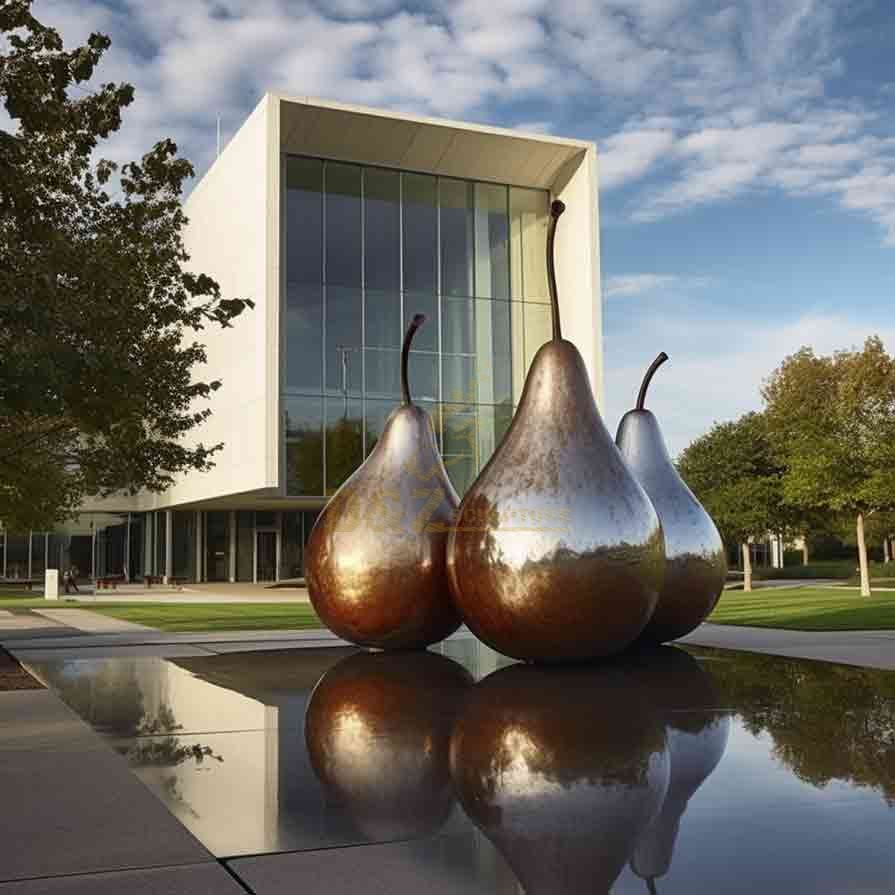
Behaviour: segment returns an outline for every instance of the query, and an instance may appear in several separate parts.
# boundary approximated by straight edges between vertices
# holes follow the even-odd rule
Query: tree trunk
[[[803,535],[803,542],[802,551],[803,565],[809,565],[809,550],[808,546],[807,535]]]
[[[883,559],[884,563],[888,563],[890,560],[889,544],[889,540],[887,536],[883,538]]]
[[[861,596],[871,596],[869,572],[864,527],[864,518],[863,513],[858,513],[857,517],[856,528],[861,584]]]
[[[748,543],[743,543],[742,546],[743,568],[744,574],[744,591],[752,591],[752,570],[750,550]]]

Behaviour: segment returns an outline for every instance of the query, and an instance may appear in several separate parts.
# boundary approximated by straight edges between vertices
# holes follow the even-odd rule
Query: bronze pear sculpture
[[[722,696],[711,674],[692,656],[680,649],[663,647],[648,653],[649,679],[646,689],[660,711],[665,715],[670,761],[669,785],[660,812],[641,838],[630,860],[631,871],[646,881],[648,892],[656,892],[656,880],[666,875],[670,869],[680,825],[690,800],[714,771],[726,750],[730,728],[730,714],[722,709]]]
[[[635,408],[626,413],[618,427],[616,442],[627,464],[650,498],[661,521],[665,539],[666,566],[665,578],[654,614],[641,636],[642,641],[656,643],[671,641],[690,633],[706,619],[715,606],[722,591],[726,573],[726,562],[722,540],[712,519],[679,475],[667,451],[657,419],[644,405],[649,384],[657,368],[669,358],[663,351],[649,368],[642,383]]]
[[[519,664],[494,672],[474,687],[462,709],[451,740],[451,770],[457,795],[465,812],[504,857],[528,895],[595,895],[608,893],[660,809],[668,782],[669,764],[663,720],[621,667],[599,666],[548,668]]]
[[[337,635],[358,645],[386,649],[420,649],[445,638],[460,626],[460,617],[450,597],[446,566],[446,541],[459,502],[442,462],[430,416],[412,401],[407,376],[408,356],[414,334],[426,318],[417,314],[406,332],[401,357],[402,402],[388,417],[381,436],[367,459],[335,493],[317,519],[307,544],[305,570],[310,599],[321,621]]]
[[[553,254],[556,225],[565,205],[557,200],[552,204],[547,249],[547,264],[553,316],[553,338],[539,349],[531,364],[517,410],[504,437],[462,501],[448,545],[448,564],[453,596],[466,624],[482,641],[507,656],[538,662],[586,660],[618,653],[638,637],[652,615],[663,579],[664,551],[661,525],[648,497],[627,468],[599,414],[582,357],[572,342],[562,339]]]
[[[474,682],[466,668],[443,656],[423,651],[408,653],[366,653],[348,657],[326,673],[315,687],[305,717],[305,736],[310,762],[329,800],[347,814],[359,831],[371,841],[388,841],[434,834],[447,820],[455,804],[449,765],[450,736],[461,704]]]

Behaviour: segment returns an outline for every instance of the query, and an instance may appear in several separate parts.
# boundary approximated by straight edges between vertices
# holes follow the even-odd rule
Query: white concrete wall
[[[185,208],[189,221],[184,237],[192,271],[208,273],[218,281],[223,298],[252,298],[256,308],[246,311],[227,329],[210,326],[197,336],[206,346],[208,363],[196,371],[196,378],[222,380],[222,386],[210,399],[211,417],[188,436],[188,443],[225,443],[214,459],[215,467],[205,474],[187,473],[164,495],[142,495],[140,505],[160,507],[268,487],[277,487],[278,344],[277,269],[271,261],[279,243],[275,219],[280,203],[272,200],[278,185],[278,141],[271,152],[272,128],[278,116],[276,104],[264,99],[237,132],[188,199]]]
[[[583,356],[598,405],[604,407],[602,332],[602,303],[601,299],[597,169],[596,148],[592,145],[574,159],[570,160],[559,173],[552,187],[553,196],[566,203],[566,210],[558,223],[555,249],[557,284],[563,337],[574,343]]]

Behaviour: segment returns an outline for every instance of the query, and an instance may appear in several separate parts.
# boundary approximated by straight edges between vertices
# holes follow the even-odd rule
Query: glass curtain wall
[[[287,494],[296,496],[329,497],[371,451],[400,396],[399,359],[404,330],[415,313],[426,313],[427,323],[416,335],[409,365],[413,398],[430,412],[447,468],[459,493],[463,494],[506,430],[521,392],[525,372],[536,350],[550,337],[550,311],[545,259],[549,195],[544,191],[289,156],[284,158],[285,303],[282,400],[285,421]],[[281,558],[284,572],[294,558]]]

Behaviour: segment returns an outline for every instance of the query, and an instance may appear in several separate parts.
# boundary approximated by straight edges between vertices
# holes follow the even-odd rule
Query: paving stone
[[[111,750],[106,743],[49,691],[0,692],[0,790],[6,808],[0,817],[0,882],[70,874],[198,863],[212,859],[208,852],[130,772],[124,759]]]
[[[0,883],[0,895],[124,895],[231,895],[245,895],[245,890],[219,863],[210,863],[193,865],[67,876]]]
[[[497,881],[489,872],[482,873],[473,861],[452,859],[447,836],[432,839],[257,856],[230,860],[227,866],[258,895],[295,895],[299,893],[325,893],[329,895],[457,895],[493,895]]]

